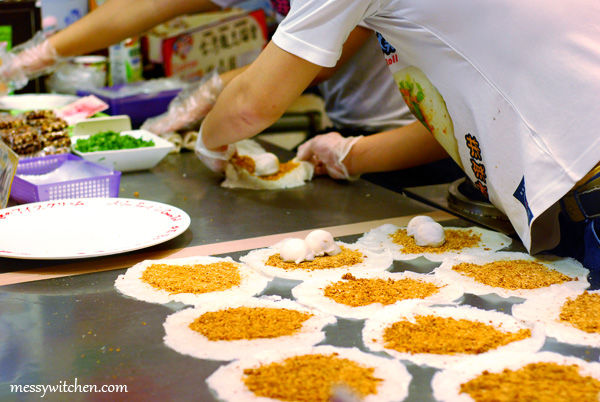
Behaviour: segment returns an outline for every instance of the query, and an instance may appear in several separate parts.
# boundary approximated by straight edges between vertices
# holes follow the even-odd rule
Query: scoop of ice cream
[[[310,261],[314,259],[314,255],[306,243],[303,239],[295,238],[288,238],[279,243],[278,247],[280,255],[283,261],[292,262],[298,264],[304,261]]]
[[[435,222],[431,217],[424,215],[418,215],[420,216],[416,216],[410,220],[407,226],[407,235],[412,236],[414,236],[416,232],[417,227],[423,223],[426,222]]]
[[[424,222],[417,226],[416,231],[414,236],[415,242],[418,246],[423,246],[438,247],[444,244],[445,240],[445,235],[443,227],[439,223],[435,222]]]
[[[333,236],[328,232],[324,230],[313,230],[306,236],[305,241],[308,246],[315,256],[331,255],[335,255],[341,253],[341,249],[334,240]]]
[[[275,174],[279,171],[279,162],[278,158],[275,154],[266,152],[259,154],[251,156],[253,157],[255,164],[255,175],[259,176],[263,176]]]

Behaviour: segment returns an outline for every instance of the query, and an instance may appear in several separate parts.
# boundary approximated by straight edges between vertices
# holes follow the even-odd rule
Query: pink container
[[[19,161],[17,172],[13,180],[10,198],[19,203],[27,203],[60,199],[106,197],[118,197],[121,172],[109,169],[100,165],[85,160],[72,154],[61,154],[41,157],[23,159]]]

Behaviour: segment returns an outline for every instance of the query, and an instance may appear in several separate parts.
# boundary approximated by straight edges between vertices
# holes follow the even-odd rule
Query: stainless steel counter
[[[189,229],[183,235],[152,249],[167,250],[279,233],[401,216],[434,210],[434,208],[415,202],[404,196],[362,180],[350,183],[323,178],[317,178],[302,187],[278,191],[261,191],[223,188],[219,186],[223,177],[210,171],[190,152],[168,155],[159,165],[149,171],[124,173],[122,176],[119,197],[144,199],[166,203],[182,209],[190,215],[192,221]],[[0,273],[47,266],[56,266],[56,261],[31,261],[0,258]],[[281,155],[290,155],[286,151],[263,144],[264,147]]]
[[[163,345],[163,323],[168,314],[185,307],[177,303],[162,305],[147,303],[128,298],[116,292],[112,283],[124,269],[117,269],[0,286],[0,400],[40,400],[41,393],[11,393],[10,385],[74,385],[126,385],[128,393],[53,393],[45,395],[44,400],[134,400],[138,401],[169,400],[188,400],[209,401],[214,399],[203,380],[225,362],[201,360],[179,354]],[[161,245],[127,254],[125,260],[134,263],[158,252],[268,235],[432,212],[432,208],[362,180],[351,183],[343,183],[320,177],[301,188],[279,191],[229,190],[219,187],[220,178],[203,167],[190,152],[179,155],[170,155],[152,171],[123,174],[120,197],[133,198],[136,191],[140,198],[168,203],[183,209],[192,217],[191,227],[182,235]],[[101,257],[90,259],[59,262],[0,259],[1,272],[51,270],[53,274],[80,268],[94,268],[118,257]],[[359,334],[364,322],[339,319],[336,325],[328,326],[326,344],[364,348]],[[408,364],[408,368],[413,376],[409,399],[416,401],[432,400],[429,382],[436,370]],[[463,303],[489,309],[509,311],[515,300],[465,295]],[[591,359],[598,359],[599,350],[553,343],[550,339],[544,348]],[[407,263],[395,263],[394,270],[428,272],[438,265],[421,258]],[[298,282],[275,279],[263,293],[291,297],[290,289]],[[248,251],[243,250],[224,254],[237,259]],[[470,225],[459,219],[448,221],[452,225]],[[340,239],[351,242],[359,236],[350,234]]]

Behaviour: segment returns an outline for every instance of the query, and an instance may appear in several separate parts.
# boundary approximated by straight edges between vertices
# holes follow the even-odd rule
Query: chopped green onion
[[[76,139],[75,149],[80,152],[92,152],[114,150],[131,149],[145,147],[151,147],[155,145],[153,140],[145,140],[126,134],[122,134],[112,131],[105,131],[93,135],[85,139]]]

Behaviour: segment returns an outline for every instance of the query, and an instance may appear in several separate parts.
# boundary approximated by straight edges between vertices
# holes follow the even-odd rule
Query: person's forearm
[[[407,126],[361,138],[352,148],[343,162],[351,176],[367,173],[388,171],[404,169],[440,160],[449,156],[433,136],[420,122],[417,121]]]
[[[259,133],[277,120],[306,88],[310,83],[321,67],[317,66],[280,49],[274,43],[269,43],[258,58],[243,72],[229,82],[219,96],[215,105],[203,121],[202,132],[204,144],[209,149],[215,149],[255,135]]]
[[[219,75],[222,81],[224,87],[230,83],[233,79],[239,75],[248,68],[248,65],[224,72]]]
[[[70,57],[88,53],[102,49],[130,37],[138,35],[161,23],[183,14],[206,11],[219,10],[220,8],[209,0],[109,0],[101,6],[71,25],[52,36],[49,40],[61,57]]]

